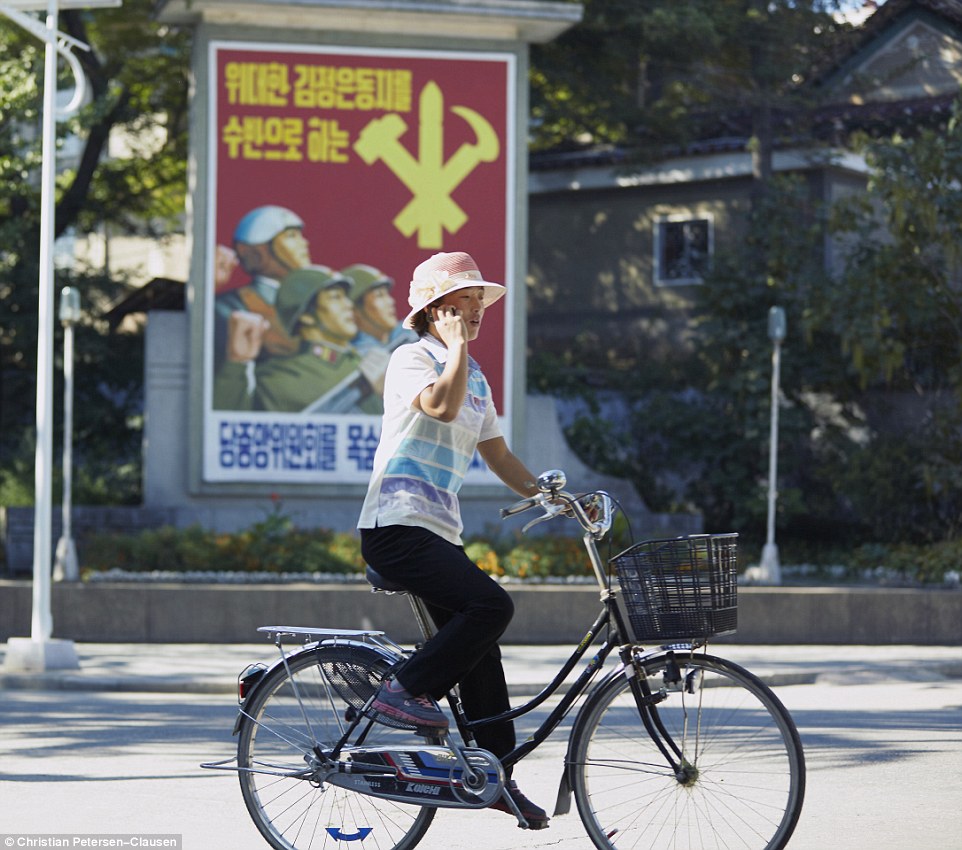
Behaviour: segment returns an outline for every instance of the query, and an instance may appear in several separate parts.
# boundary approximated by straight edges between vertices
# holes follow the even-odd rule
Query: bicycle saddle
[[[365,574],[368,581],[375,590],[379,590],[396,593],[404,593],[408,592],[407,588],[391,580],[384,577],[371,567],[367,565]]]

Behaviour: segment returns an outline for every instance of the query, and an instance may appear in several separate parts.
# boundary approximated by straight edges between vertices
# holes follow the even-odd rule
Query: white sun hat
[[[484,280],[476,263],[470,255],[464,252],[443,252],[433,255],[416,267],[410,285],[408,301],[411,310],[402,323],[405,328],[412,329],[414,316],[426,307],[448,293],[470,287],[484,286],[484,306],[488,307],[502,297],[506,291],[504,285]]]

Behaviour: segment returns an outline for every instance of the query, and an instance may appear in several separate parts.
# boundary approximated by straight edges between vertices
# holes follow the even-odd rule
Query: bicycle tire
[[[279,666],[267,674],[251,696],[239,729],[238,752],[239,779],[245,804],[260,833],[275,850],[303,850],[316,847],[389,850],[410,850],[420,842],[437,812],[434,808],[405,805],[310,780],[251,772],[248,768],[304,769],[315,740],[328,750],[343,735],[348,719],[378,686],[392,663],[371,647],[339,645],[305,649],[289,657],[287,667]],[[409,748],[425,744],[409,730],[364,722],[364,746]]]
[[[578,812],[595,847],[604,850],[662,847],[683,850],[781,850],[791,837],[801,812],[805,787],[805,756],[795,724],[784,706],[760,679],[733,663],[709,655],[661,654],[644,661],[644,671],[656,693],[666,686],[666,697],[654,707],[658,717],[683,754],[685,769],[677,776],[644,725],[629,675],[613,679],[586,705],[573,730],[569,764]],[[663,684],[664,672],[674,660],[681,672],[681,685]],[[693,683],[693,694],[685,690],[688,682]]]

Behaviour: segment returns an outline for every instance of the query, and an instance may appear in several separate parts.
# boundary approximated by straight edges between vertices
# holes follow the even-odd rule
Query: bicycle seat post
[[[432,624],[424,603],[418,596],[403,586],[381,575],[371,567],[367,565],[366,572],[366,577],[371,586],[372,592],[379,593],[407,595],[423,638],[426,642],[434,633]]]
[[[408,593],[408,598],[410,603],[420,630],[425,641],[429,640],[434,635],[434,630],[424,602],[416,594]]]

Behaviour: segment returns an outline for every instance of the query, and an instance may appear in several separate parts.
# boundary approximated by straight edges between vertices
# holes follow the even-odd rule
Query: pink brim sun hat
[[[442,252],[434,255],[416,267],[410,286],[408,301],[411,310],[402,323],[405,328],[412,329],[414,316],[447,293],[470,287],[484,286],[484,306],[487,307],[499,300],[507,291],[504,285],[484,280],[477,265],[471,256],[464,252]]]

